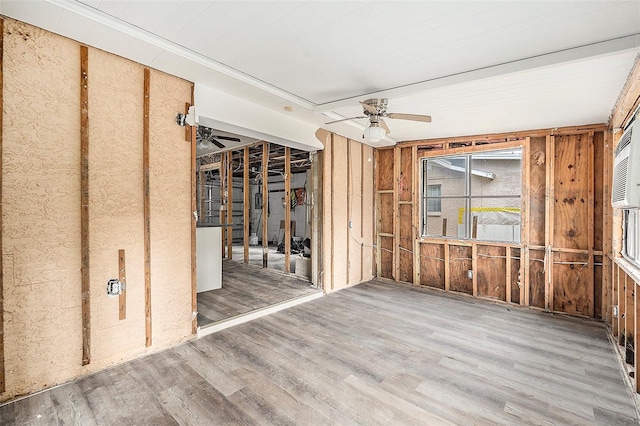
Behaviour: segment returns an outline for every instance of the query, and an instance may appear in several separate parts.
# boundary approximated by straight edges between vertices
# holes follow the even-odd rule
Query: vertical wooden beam
[[[472,244],[472,293],[474,297],[478,297],[478,284],[477,277],[478,273],[477,256],[477,245],[475,241]],[[477,215],[473,218],[477,220]]]
[[[511,303],[511,248],[506,246],[506,255],[505,262],[506,260],[505,275],[505,300],[507,303]]]
[[[262,169],[262,235],[263,257],[262,265],[264,269],[268,267],[268,254],[269,250],[268,245],[268,193],[268,174],[269,152],[269,142],[263,142]]]
[[[125,284],[124,290],[120,293],[119,298],[119,320],[123,320],[126,319],[126,269],[125,254],[125,250],[120,249],[118,253],[118,265],[119,263],[118,272],[118,277],[119,281]]]
[[[417,152],[417,146],[412,146],[412,158],[412,219],[413,259],[413,281],[414,285],[420,285],[420,245],[419,241],[420,235],[420,205],[421,185],[420,161],[418,161]]]
[[[219,171],[220,175],[220,199],[219,222],[221,225],[225,225],[227,218],[226,214],[227,204],[226,190],[227,164],[227,153],[222,153],[221,156],[220,167]],[[226,227],[223,226],[221,229],[221,237],[222,259],[226,258],[226,240]]]
[[[520,292],[520,305],[529,306],[530,300],[530,290],[529,263],[530,261],[529,248],[525,246],[521,248],[520,255],[520,286],[519,284]]]
[[[82,360],[82,365],[86,365],[90,363],[91,355],[91,326],[90,303],[90,249],[89,226],[89,123],[88,102],[89,98],[88,89],[89,82],[88,75],[88,49],[85,45],[80,47],[81,59],[81,88],[80,92],[81,96],[81,216],[81,285],[83,353]]]
[[[4,295],[3,254],[2,217],[2,203],[0,202],[0,393],[6,392],[5,377],[4,332]],[[3,130],[3,48],[4,24],[4,20],[0,18],[0,200],[2,199],[2,181],[3,167],[2,162],[3,140],[2,136]]]
[[[612,208],[609,201],[611,198],[609,181],[611,183],[610,172],[610,168],[612,152],[611,147],[612,142],[611,137],[611,132],[607,129],[604,133],[603,163],[602,166],[603,173],[602,174],[603,185],[602,183],[603,195],[602,203],[603,209],[603,225],[602,223],[603,234],[602,238],[603,244],[603,256],[602,275],[603,279],[602,286],[602,302],[601,311],[603,319],[606,323],[610,324],[612,320],[611,313],[611,307],[612,303],[611,297],[612,291],[611,262],[610,262],[612,254],[611,245],[612,241],[611,222],[610,223]]]
[[[346,283],[347,286],[351,284],[350,275],[351,268],[350,247],[351,243],[350,236],[352,231],[351,227],[352,225],[351,220],[352,198],[353,190],[352,192],[351,148],[351,140],[347,138],[346,140],[347,148],[347,214],[347,222],[348,230],[347,228],[346,249],[346,260],[347,264]]]
[[[626,301],[626,273],[623,272],[621,268],[618,267],[618,306],[619,310],[618,321],[618,338],[621,334],[623,338],[618,340],[623,342],[626,335],[625,323]]]
[[[553,272],[554,258],[553,249],[554,241],[553,234],[555,217],[554,219],[555,197],[554,191],[555,177],[555,136],[551,135],[547,135],[546,140],[546,162],[545,215],[545,245],[546,249],[545,256],[546,261],[545,298],[545,309],[552,312],[554,308],[554,293]]]
[[[594,229],[595,225],[594,212],[595,197],[594,192],[595,179],[594,170],[595,155],[594,144],[594,131],[589,132],[587,141],[588,145],[588,202],[587,206],[588,210],[588,222],[587,226],[588,242],[588,250],[589,254],[588,261],[588,279],[587,283],[589,300],[588,307],[589,317],[595,318],[595,305],[594,260]]]
[[[285,217],[284,215],[285,227],[284,231],[285,245],[285,256],[284,271],[286,274],[290,273],[290,263],[291,241],[291,169],[290,165],[291,157],[289,147],[285,147],[285,156],[284,163],[285,169],[284,174],[285,185],[284,198],[284,209]]]
[[[619,325],[622,312],[619,303],[619,296],[620,292],[619,277],[620,269],[618,265],[613,261],[612,277],[612,305],[618,306],[618,313],[617,317],[612,316],[612,332],[614,336],[618,337],[620,332]]]
[[[450,291],[450,248],[449,243],[445,242],[443,247],[444,255],[444,277],[445,291]]]
[[[227,220],[226,222],[228,226],[226,227],[227,243],[227,260],[233,260],[233,226],[232,228],[233,221],[233,151],[227,151],[227,197],[226,209]]]
[[[364,202],[365,204],[364,187],[365,165],[368,162],[365,159],[365,144],[360,144],[361,155],[360,156],[361,160],[360,181],[361,208],[360,209],[360,234],[361,238],[360,251],[360,261],[361,267],[360,282],[364,282],[364,272],[365,268],[364,261],[364,224],[365,220],[364,213]]]
[[[191,209],[192,213],[191,222],[191,296],[192,318],[192,334],[196,334],[197,330],[197,287],[196,242],[196,236],[197,218],[199,218],[197,204],[197,198],[196,194],[198,177],[197,172],[196,154],[197,150],[196,145],[196,126],[189,126],[189,137],[191,161]],[[194,105],[194,86],[192,83],[191,88],[191,105]],[[188,107],[185,113],[188,113]],[[203,202],[201,194],[201,203]]]
[[[243,194],[244,198],[243,215],[243,226],[244,264],[249,264],[249,242],[250,210],[251,208],[249,176],[249,147],[245,147],[243,151]]]
[[[329,239],[331,243],[330,258],[331,265],[330,266],[330,289],[334,290],[335,283],[334,274],[335,255],[334,254],[335,238],[334,225],[335,221],[334,217],[335,213],[334,205],[335,207],[335,181],[336,177],[335,168],[335,153],[334,151],[335,135],[331,134],[330,141],[328,145],[331,158],[330,165],[331,165],[330,172],[330,190],[331,194],[330,201],[330,228]],[[327,151],[327,146],[325,146],[325,154]]]
[[[400,229],[399,218],[400,214],[399,201],[399,187],[401,171],[401,148],[396,146],[394,149],[394,158],[393,199],[393,236],[394,234],[393,243],[393,266],[392,270],[394,280],[398,281],[400,276],[399,272],[400,268]]]
[[[143,114],[143,188],[144,242],[144,271],[145,293],[145,345],[148,347],[152,345],[152,327],[151,304],[151,252],[150,221],[150,159],[149,144],[150,140],[149,123],[150,93],[150,72],[149,68],[144,68],[144,91]]]
[[[634,365],[635,369],[634,380],[634,388],[636,393],[640,393],[640,374],[638,374],[640,369],[639,365],[640,359],[640,343],[638,342],[640,335],[639,336],[640,330],[639,322],[640,318],[640,296],[638,290],[637,284],[632,281],[632,285],[634,286],[634,311],[635,311],[633,328],[634,342]]]
[[[530,272],[529,253],[528,248],[530,244],[531,228],[531,223],[530,219],[531,213],[530,209],[531,203],[531,142],[529,137],[526,137],[522,155],[523,159],[522,170],[523,190],[521,196],[523,206],[522,207],[521,247],[527,247],[527,249],[521,250],[520,259],[520,280],[519,284],[520,294],[520,305],[524,304],[529,305],[530,289],[529,285],[530,283],[529,276]],[[510,296],[511,275],[507,274],[507,288]],[[511,298],[507,298],[507,302],[511,302]],[[508,267],[511,268],[510,261]],[[509,247],[506,251],[510,252]],[[526,251],[527,255],[523,255]]]

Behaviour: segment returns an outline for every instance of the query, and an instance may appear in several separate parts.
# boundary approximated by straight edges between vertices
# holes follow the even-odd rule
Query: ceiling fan
[[[209,149],[214,145],[221,149],[225,149],[226,145],[219,141],[221,140],[228,141],[239,143],[242,142],[240,138],[221,135],[214,135],[214,130],[207,127],[202,126],[198,126],[197,135],[196,134],[197,147],[201,149]]]
[[[370,123],[365,129],[363,137],[367,139],[371,142],[377,142],[384,138],[385,135],[390,132],[388,127],[383,118],[410,120],[431,123],[431,117],[426,115],[399,113],[387,113],[388,99],[384,98],[373,98],[360,102],[363,108],[363,116],[351,117],[332,121],[325,123],[326,125],[350,120],[368,118]]]

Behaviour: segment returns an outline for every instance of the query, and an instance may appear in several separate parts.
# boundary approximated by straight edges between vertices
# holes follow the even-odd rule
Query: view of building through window
[[[640,212],[636,209],[624,210],[623,247],[623,256],[628,260],[636,264],[636,266],[640,267]]]
[[[488,151],[471,154],[425,158],[422,162],[422,235],[432,237],[467,238],[490,241],[520,242],[522,179],[521,181],[522,148],[508,150]]]

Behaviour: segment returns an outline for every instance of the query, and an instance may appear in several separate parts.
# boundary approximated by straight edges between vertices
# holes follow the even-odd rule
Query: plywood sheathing
[[[489,135],[402,143],[394,148],[378,150],[377,199],[380,276],[410,282],[418,275],[420,284],[502,301],[584,316],[596,316],[595,304],[600,302],[601,289],[596,290],[596,279],[601,276],[595,260],[603,252],[593,245],[603,240],[602,229],[594,223],[603,220],[604,214],[599,210],[604,196],[603,181],[598,181],[601,163],[594,145],[604,143],[604,125],[593,125],[496,135]],[[403,224],[414,221],[419,211],[413,204],[419,202],[420,190],[408,191],[404,184],[405,163],[415,164],[410,152],[416,150],[418,159],[435,155],[470,153],[488,149],[501,149],[523,147],[522,176],[522,219],[521,242],[516,244],[468,241],[449,238],[421,237],[418,230]],[[559,281],[566,280],[571,269],[585,265],[586,272],[580,271],[578,289]],[[412,169],[411,188],[419,184],[420,166]],[[402,240],[407,234],[414,240],[405,245]],[[414,257],[412,244],[421,247]],[[392,262],[393,268],[383,266],[386,260]],[[577,222],[584,223],[578,231]],[[385,254],[390,246],[394,252]],[[582,207],[574,206],[576,200]],[[416,259],[413,269],[409,266]]]

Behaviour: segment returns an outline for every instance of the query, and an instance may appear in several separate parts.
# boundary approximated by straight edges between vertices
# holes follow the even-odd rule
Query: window
[[[426,201],[427,211],[428,215],[437,216],[441,215],[441,187],[440,183],[435,185],[427,185],[427,197]]]
[[[522,174],[521,170],[522,150],[518,148],[508,150],[488,151],[452,156],[432,157],[422,160],[422,235],[431,237],[470,238],[481,240],[516,242],[520,241]]]
[[[637,266],[640,267],[640,211],[636,209],[624,210],[623,247],[623,257],[632,262]]]

